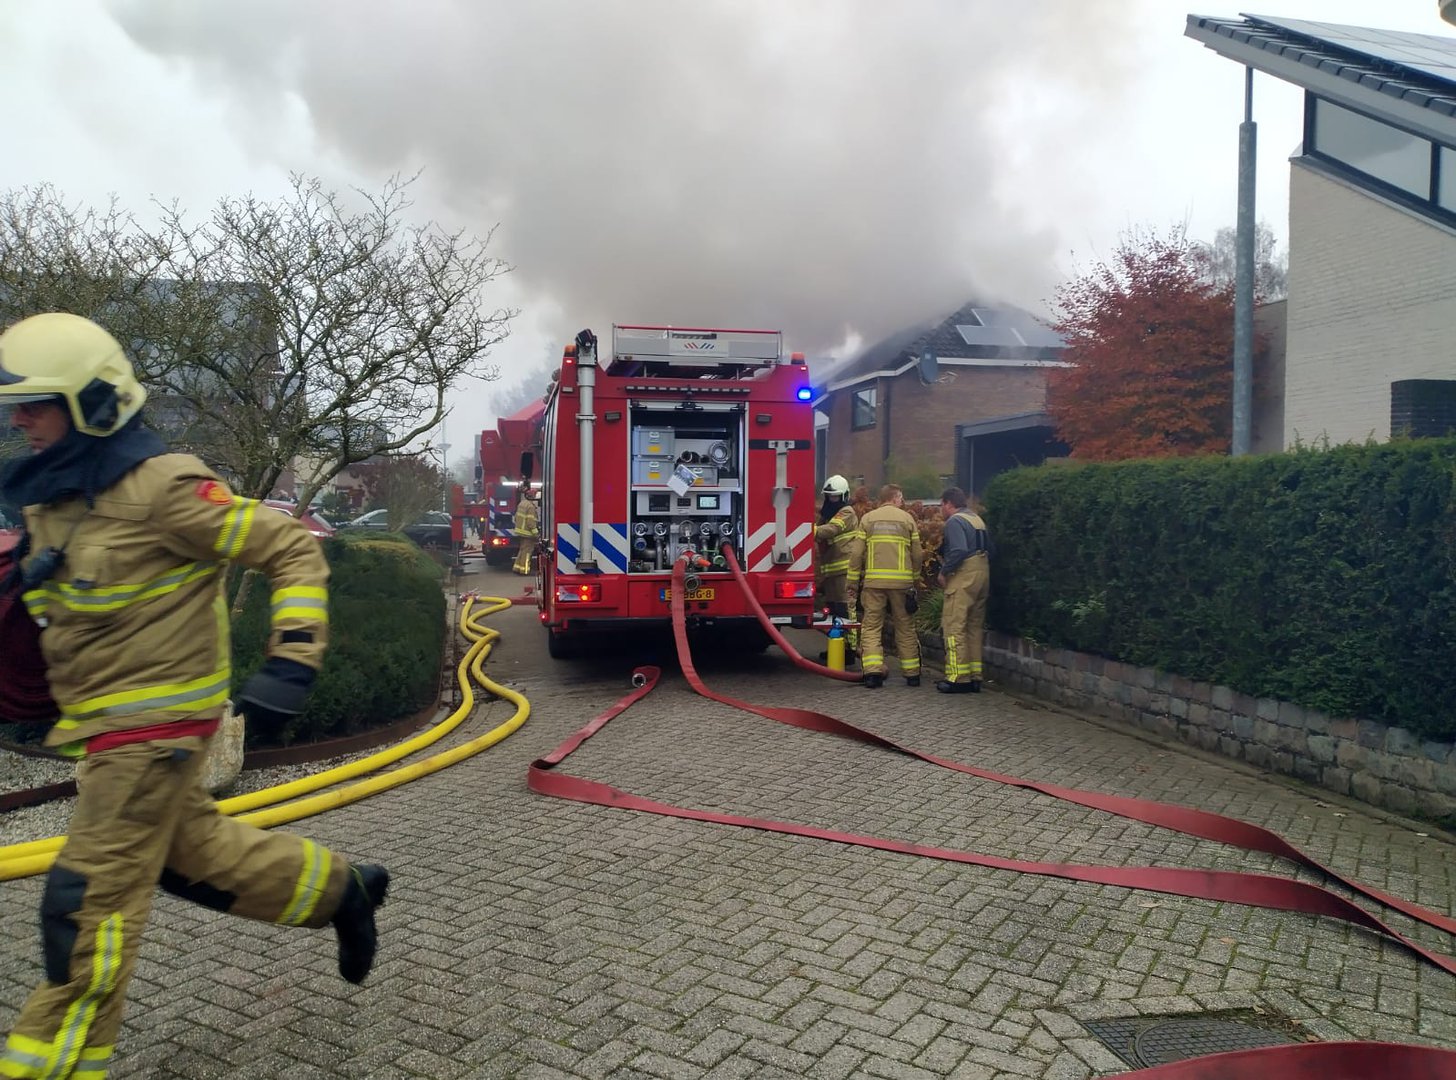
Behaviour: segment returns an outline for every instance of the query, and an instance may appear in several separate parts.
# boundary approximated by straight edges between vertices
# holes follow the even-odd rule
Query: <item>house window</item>
[[[1374,178],[1423,199],[1430,198],[1432,144],[1426,139],[1317,98],[1314,109],[1313,146],[1314,150]]]
[[[1421,438],[1446,436],[1456,433],[1456,380],[1403,380],[1391,383],[1391,433],[1393,437]]]
[[[1442,146],[1439,150],[1439,171],[1437,201],[1442,208],[1456,213],[1456,150]]]
[[[869,388],[854,391],[852,397],[852,429],[857,430],[874,427],[877,420],[877,390],[874,386]]]

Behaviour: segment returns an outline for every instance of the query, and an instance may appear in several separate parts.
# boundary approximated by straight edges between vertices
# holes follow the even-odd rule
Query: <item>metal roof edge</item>
[[[1251,40],[1255,24],[1189,14],[1184,34],[1224,57],[1349,107],[1381,118],[1417,134],[1449,144],[1456,139],[1456,117],[1441,107],[1452,99],[1435,97],[1428,89],[1410,86],[1402,97],[1382,89],[1402,82],[1374,74],[1360,65],[1320,54],[1316,46],[1283,42],[1277,52]],[[1283,55],[1286,49],[1295,55]]]
[[[1002,416],[979,421],[955,424],[955,434],[957,439],[1043,426],[1053,427],[1049,413],[1044,410]]]
[[[1070,368],[1076,366],[1068,361],[1012,358],[937,357],[937,363],[943,366],[1035,368]],[[815,399],[816,403],[831,394],[864,382],[880,378],[898,376],[918,364],[918,359],[910,359],[899,368],[867,373],[826,385],[820,397]]]

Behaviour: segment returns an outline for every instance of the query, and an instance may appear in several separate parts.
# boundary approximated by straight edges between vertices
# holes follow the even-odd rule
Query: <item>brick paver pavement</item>
[[[537,797],[524,788],[525,766],[624,692],[631,656],[558,664],[546,658],[533,612],[515,609],[492,621],[505,633],[489,671],[532,699],[533,716],[518,733],[476,758],[381,796],[288,826],[353,855],[387,862],[396,878],[381,918],[382,956],[367,985],[356,989],[336,977],[333,936],[242,922],[160,898],[147,931],[113,1078],[800,1077],[1089,1078],[1128,1070],[1083,1024],[1114,1017],[1250,1008],[1297,1021],[1312,1037],[1378,1039],[1456,1046],[1456,979],[1371,935],[1330,920],[1024,875]],[[1283,863],[948,771],[846,740],[793,729],[701,699],[670,669],[660,686],[571,758],[570,771],[669,802],[1034,860],[1201,866],[1315,877]],[[1201,807],[1265,825],[1344,873],[1449,913],[1456,894],[1456,844],[1423,828],[1288,783],[999,693],[948,697],[898,681],[875,693],[798,672],[776,652],[702,668],[713,688],[760,702],[818,708],[933,753],[1018,776]],[[40,880],[0,884],[0,1026],[7,1023],[40,971],[35,916]],[[1376,911],[1391,926],[1443,952],[1454,943],[1396,913]],[[479,732],[511,714],[497,702],[471,727]]]

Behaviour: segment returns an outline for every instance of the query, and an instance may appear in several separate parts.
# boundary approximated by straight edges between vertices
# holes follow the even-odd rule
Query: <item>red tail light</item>
[[[490,542],[492,546],[506,546],[509,542],[506,537],[498,536],[496,537],[492,537]]]
[[[814,584],[812,580],[804,581],[781,580],[775,581],[773,592],[774,598],[782,600],[789,599],[812,598],[814,591]]]
[[[565,585],[557,586],[556,593],[556,602],[600,602],[602,594],[602,588],[600,584]]]

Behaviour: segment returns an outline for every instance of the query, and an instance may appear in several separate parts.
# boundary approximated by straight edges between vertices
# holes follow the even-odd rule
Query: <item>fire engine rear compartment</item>
[[[547,483],[543,559],[542,621],[551,632],[552,652],[565,651],[563,639],[669,627],[672,567],[681,559],[689,572],[687,606],[691,624],[736,649],[760,649],[767,643],[720,550],[729,543],[743,565],[753,595],[777,623],[808,626],[813,619],[813,511],[812,410],[797,392],[809,383],[803,361],[783,362],[776,331],[679,331],[662,328],[614,328],[614,359],[598,369],[593,350],[568,349],[543,429],[542,455]],[[734,355],[702,355],[712,347]]]
[[[724,542],[743,550],[744,496],[741,458],[743,405],[700,405],[691,410],[661,408],[653,403],[631,407],[630,436],[632,445],[629,523],[632,551],[628,565],[628,573],[669,573],[676,558],[700,556],[716,569],[727,566],[718,550]]]

